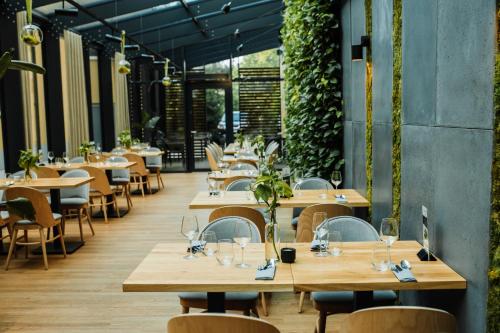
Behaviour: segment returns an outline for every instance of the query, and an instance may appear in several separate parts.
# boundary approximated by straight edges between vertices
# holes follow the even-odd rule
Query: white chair
[[[83,156],[79,156],[71,158],[69,162],[72,163],[84,163],[85,161]]]

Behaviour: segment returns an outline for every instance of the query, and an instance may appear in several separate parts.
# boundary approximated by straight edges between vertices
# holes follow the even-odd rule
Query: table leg
[[[371,307],[373,306],[373,291],[355,291],[354,294],[354,311],[358,310]]]
[[[51,208],[53,213],[61,213],[60,202],[60,189],[51,189],[50,192],[51,204]],[[46,244],[47,254],[63,254],[62,248],[59,238],[53,242]],[[70,254],[74,252],[84,245],[84,242],[79,240],[73,241],[69,241],[65,239],[66,254]],[[51,229],[53,229],[53,236],[55,237],[59,235],[58,229],[55,227]],[[41,254],[41,248],[37,248],[31,253],[39,255]]]
[[[223,292],[207,292],[207,312],[212,313],[224,313],[225,311],[225,293]]]

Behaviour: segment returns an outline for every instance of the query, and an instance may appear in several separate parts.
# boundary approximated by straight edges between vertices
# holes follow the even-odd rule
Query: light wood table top
[[[86,177],[82,178],[43,178],[33,179],[27,182],[22,180],[11,185],[7,185],[7,181],[13,181],[10,179],[0,179],[0,189],[3,190],[9,188],[9,187],[26,186],[41,190],[44,189],[57,189],[72,188],[80,186],[90,182],[95,178],[91,177]]]
[[[121,170],[130,168],[136,164],[136,162],[118,162],[114,163],[104,162],[95,162],[91,163],[74,163],[64,164],[60,166],[53,164],[44,166],[52,169],[64,171],[68,170],[79,169],[86,166],[89,166],[105,170]]]
[[[258,157],[254,155],[250,156],[240,156],[236,157],[232,155],[226,155],[221,159],[225,162],[232,163],[242,160],[248,160],[256,162],[260,161]]]
[[[343,194],[347,197],[347,202],[342,204],[352,207],[368,207],[369,203],[363,196],[353,189],[340,189],[338,190],[329,190],[328,195],[326,199],[321,198],[320,195],[325,193],[325,190],[306,190],[294,191],[294,195],[292,198],[279,200],[280,207],[284,208],[307,207],[314,204],[327,203],[337,203],[335,195]],[[219,196],[217,197],[209,196],[209,191],[201,191],[196,194],[189,206],[190,209],[212,209],[227,206],[240,206],[255,207],[260,206],[264,208],[265,204],[258,204],[252,194],[249,195],[247,191],[225,191],[223,197]]]
[[[245,250],[245,261],[252,266],[246,269],[236,268],[235,263],[239,262],[241,255],[241,249],[234,243],[235,260],[231,266],[223,266],[219,264],[214,256],[205,256],[201,253],[197,255],[198,259],[188,260],[183,258],[187,249],[187,242],[183,243],[159,243],[153,249],[123,283],[123,291],[128,292],[182,292],[186,291],[213,292],[261,291],[265,292],[280,291],[293,291],[293,284],[290,264],[278,264],[274,280],[255,280],[257,266],[264,262],[264,244],[248,244]]]
[[[292,271],[295,290],[304,291],[334,291],[345,290],[358,291],[381,290],[415,290],[438,289],[466,289],[466,280],[441,261],[428,262],[420,261],[416,254],[421,249],[421,245],[415,241],[399,241],[394,243],[391,249],[392,262],[399,263],[401,259],[408,259],[412,266],[412,272],[418,282],[400,282],[390,270],[383,272],[375,271],[371,266],[372,251],[376,242],[343,242],[343,255],[336,257],[331,256],[325,257],[316,257],[310,249],[310,244],[302,243],[292,244],[297,250],[296,262],[292,266]]]
[[[151,151],[137,151],[136,154],[142,157],[154,157],[163,155],[165,153],[162,151],[155,151],[157,152]]]
[[[235,144],[233,143],[229,144],[224,150],[224,154],[230,155],[234,155],[236,153]]]
[[[247,170],[226,170],[228,171],[223,173],[219,171],[211,172],[209,175],[210,178],[219,181],[223,181],[229,178],[242,176],[250,178],[255,178],[259,175],[257,171]]]

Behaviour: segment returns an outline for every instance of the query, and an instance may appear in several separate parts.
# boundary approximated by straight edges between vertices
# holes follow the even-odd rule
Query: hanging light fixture
[[[22,41],[27,44],[31,46],[35,46],[40,44],[43,40],[43,34],[41,29],[36,25],[32,24],[32,0],[26,0],[26,16],[28,24],[23,27],[20,36]]]
[[[121,54],[123,55],[124,59],[120,60],[119,63],[118,72],[125,75],[129,74],[131,71],[131,67],[130,62],[126,60],[125,55],[125,40],[126,32],[122,29],[121,36]]]
[[[169,59],[167,58],[165,59],[164,72],[164,78],[163,76],[162,82],[163,86],[167,87],[171,86],[172,82],[172,79],[169,77],[168,72]]]

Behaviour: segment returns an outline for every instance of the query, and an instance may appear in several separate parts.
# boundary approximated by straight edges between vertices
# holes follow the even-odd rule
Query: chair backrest
[[[162,155],[159,155],[155,156],[146,156],[146,166],[149,167],[157,167],[161,168],[162,166]],[[162,151],[159,148],[155,147],[151,147],[144,150],[146,152],[154,152],[158,153]]]
[[[217,154],[221,159],[224,155],[224,152],[221,146],[214,142],[213,145],[214,148],[217,153]]]
[[[207,147],[205,147],[205,150],[209,164],[211,171],[219,171],[219,168],[217,164],[216,158],[211,150]]]
[[[240,160],[238,160],[230,165],[229,169],[232,170],[252,170],[256,171],[258,169],[257,168],[254,161]]]
[[[228,314],[204,313],[199,313],[197,314],[187,314],[174,316],[169,320],[167,329],[168,333],[231,333],[235,332],[244,333],[253,333],[257,332],[262,333],[279,333],[279,330],[273,325],[261,319],[238,315]]]
[[[456,333],[456,321],[454,316],[445,311],[437,309],[422,307],[398,306],[392,306],[388,307],[377,307],[360,310],[350,314],[342,321],[340,333],[383,333],[387,332],[410,333]]]
[[[130,171],[127,167],[127,169],[116,170],[112,170],[112,178],[124,178],[129,179],[130,177]],[[110,163],[119,163],[128,162],[127,158],[123,156],[111,156],[106,160]]]
[[[235,176],[226,178],[223,183],[224,187],[226,190],[229,185],[237,180],[244,179],[248,179],[252,180],[252,178],[248,176],[244,176],[243,175],[239,176]]]
[[[273,141],[271,142],[270,142],[266,148],[265,153],[266,156],[270,156],[276,153],[279,147],[279,144],[277,142]]]
[[[223,156],[220,155],[219,152],[216,147],[214,143],[210,143],[205,147],[208,148],[212,153],[212,154],[216,161],[220,160]]]
[[[84,163],[84,157],[82,156],[77,156],[72,158],[71,158],[69,162],[72,163]]]
[[[59,178],[60,175],[59,174],[57,170],[50,168],[42,166],[40,166],[35,170],[35,174],[36,172],[38,178]]]
[[[314,213],[319,212],[325,212],[328,218],[336,217],[341,216],[352,216],[353,212],[351,208],[347,206],[339,204],[317,204],[306,207],[300,214],[297,227],[296,242],[311,242],[314,237],[313,230],[316,226],[313,226],[313,219]]]
[[[234,181],[228,185],[227,184],[226,191],[248,191],[250,187],[253,182],[253,179],[247,178],[242,178],[244,179],[239,179]]]
[[[335,231],[339,231],[344,242],[369,241],[377,241],[380,239],[379,235],[373,226],[367,222],[359,218],[354,217],[350,216],[342,216],[338,217],[334,217],[328,219],[318,226],[327,228],[330,232]]]
[[[45,194],[35,189],[28,187],[19,187],[15,187],[7,188],[5,191],[6,200],[10,201],[15,199],[22,198],[26,199],[31,202],[35,213],[35,222],[40,225],[47,228],[54,226],[56,222],[53,217],[50,205]],[[10,210],[8,205],[9,213],[9,222],[13,223],[23,218],[18,216],[17,217],[16,212]]]
[[[124,154],[128,152],[125,148],[117,147],[115,149],[114,147],[111,151],[112,154],[120,155]]]
[[[89,176],[95,178],[90,184],[90,190],[99,192],[103,195],[112,195],[112,190],[107,177],[105,171],[95,167],[89,166],[83,166],[80,168],[88,172]]]
[[[244,224],[248,223],[251,233],[251,243],[260,243],[262,239],[260,232],[257,226],[250,220],[246,218],[238,216],[225,216],[213,221],[206,226],[200,233],[200,240],[204,232],[209,231],[214,231],[216,235],[217,239],[233,239],[234,235],[235,229],[236,224]]]
[[[144,160],[137,154],[132,153],[128,153],[123,155],[128,161],[132,162],[136,162],[137,163],[130,168],[130,173],[135,174],[142,176],[147,176],[148,172],[145,166]]]
[[[242,217],[247,219],[253,222],[257,227],[260,233],[261,237],[261,241],[264,242],[264,234],[266,222],[264,217],[261,212],[255,209],[249,207],[237,206],[227,206],[218,208],[212,211],[209,216],[209,222],[214,221],[223,217],[234,216]]]
[[[25,171],[23,170],[21,170],[11,174],[9,177],[9,179],[13,179],[16,176],[21,176],[19,177],[23,178],[25,174]],[[35,171],[31,170],[30,169],[30,174],[32,178],[33,179],[37,179],[37,175]]]
[[[327,188],[332,191],[333,187],[328,181],[318,177],[308,177],[310,178],[306,178],[300,183],[298,183],[294,185],[294,189],[307,190],[322,190],[326,188]],[[294,208],[293,211],[293,217],[298,217],[302,211],[304,209],[300,208]]]
[[[61,198],[80,198],[88,200],[89,198],[90,184],[89,183],[73,188],[61,189]],[[85,170],[81,169],[73,169],[75,170],[70,170],[64,173],[60,178],[77,178],[90,177],[89,173]]]

